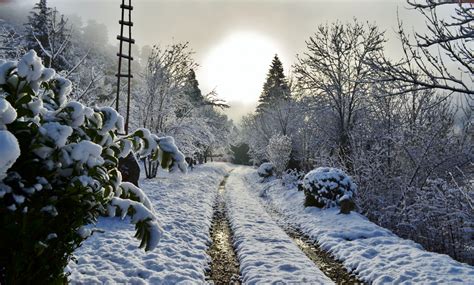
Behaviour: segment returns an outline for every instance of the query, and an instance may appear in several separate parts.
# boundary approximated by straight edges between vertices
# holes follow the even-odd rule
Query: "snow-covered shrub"
[[[292,149],[292,144],[291,140],[288,136],[282,135],[273,135],[269,141],[266,151],[268,160],[274,165],[275,173],[277,176],[281,176],[284,171],[285,171],[289,161],[290,161],[290,156]]]
[[[185,169],[184,156],[178,151],[171,138],[158,138],[145,129],[139,129],[127,136],[118,136],[125,131],[123,119],[114,109],[107,107],[89,108],[77,102],[68,101],[67,97],[71,90],[71,81],[55,74],[53,69],[45,68],[34,51],[30,51],[19,61],[0,62],[0,284],[62,283],[66,281],[64,268],[71,258],[74,250],[91,234],[91,230],[83,226],[95,223],[100,215],[129,216],[136,229],[136,237],[141,240],[140,247],[150,250],[156,246],[161,234],[161,229],[152,206],[141,189],[121,181],[121,174],[118,170],[118,158],[127,156],[131,150],[144,157],[150,154],[165,167]]]
[[[350,177],[344,172],[337,168],[319,167],[306,174],[303,180],[303,186],[306,199],[305,200],[305,206],[315,206],[321,208],[328,208],[338,206],[340,207],[342,213],[348,214],[352,210],[355,208],[354,197],[357,190],[357,186],[352,181]]]
[[[282,176],[282,184],[288,188],[289,189],[296,188],[297,186],[298,190],[302,190],[302,181],[304,177],[305,173],[303,171],[299,171],[295,169],[290,169],[286,171],[285,171]]]
[[[274,175],[274,167],[272,163],[266,162],[268,163],[262,163],[259,167],[257,171],[258,175],[263,178],[268,178]]]

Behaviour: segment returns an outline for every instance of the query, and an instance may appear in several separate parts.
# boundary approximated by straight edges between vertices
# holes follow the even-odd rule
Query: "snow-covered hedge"
[[[258,175],[263,178],[267,178],[273,176],[274,174],[274,166],[272,163],[266,162],[268,163],[262,163],[259,167],[257,171]]]
[[[352,181],[350,177],[346,173],[339,169],[326,167],[320,167],[311,171],[304,176],[303,183],[303,187],[306,199],[305,202],[305,206],[315,206],[321,208],[328,208],[338,206],[340,207],[341,213],[348,213],[355,208],[354,197],[358,187]]]
[[[121,174],[117,168],[119,157],[126,157],[132,150],[143,157],[152,154],[153,158],[160,161],[162,166],[185,171],[184,157],[177,149],[172,138],[159,138],[143,128],[125,136],[117,135],[124,132],[123,117],[110,107],[87,107],[77,102],[68,101],[67,96],[72,90],[70,81],[56,74],[53,69],[45,68],[34,51],[30,51],[19,61],[0,62],[0,283],[12,284],[55,283],[66,281],[63,270],[72,256],[73,251],[91,234],[91,230],[83,226],[95,223],[100,215],[128,215],[137,228],[136,237],[141,240],[140,247],[150,250],[156,246],[161,234],[161,229],[152,206],[144,193],[132,184],[121,182]]]

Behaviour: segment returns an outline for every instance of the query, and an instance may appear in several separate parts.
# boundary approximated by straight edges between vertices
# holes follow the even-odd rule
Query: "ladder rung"
[[[127,21],[119,20],[119,24],[121,24],[129,26],[133,26],[133,22],[129,21]]]
[[[127,59],[132,60],[133,62],[134,58],[133,57],[123,54],[117,53],[117,56]]]
[[[120,7],[121,8],[131,10],[133,10],[133,6],[121,4]]]
[[[119,77],[133,78],[133,75],[131,74],[117,74],[114,76]]]
[[[134,44],[135,42],[135,40],[133,39],[128,38],[120,36],[117,36],[117,39],[123,41],[128,42]]]

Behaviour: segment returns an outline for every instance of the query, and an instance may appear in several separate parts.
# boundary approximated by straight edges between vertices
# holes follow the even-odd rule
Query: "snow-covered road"
[[[227,182],[225,195],[227,208],[232,230],[234,234],[234,243],[240,263],[242,281],[247,284],[323,284],[332,284],[331,280],[322,273],[314,264],[294,243],[292,239],[280,228],[255,197],[249,191],[248,185],[244,180],[244,175],[256,171],[247,167],[237,167],[230,175]]]

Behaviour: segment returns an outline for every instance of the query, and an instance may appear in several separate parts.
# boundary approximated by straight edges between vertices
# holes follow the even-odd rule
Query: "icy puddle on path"
[[[212,243],[208,251],[208,253],[212,261],[210,269],[206,274],[207,281],[211,281],[215,284],[240,284],[239,267],[239,263],[232,244],[232,234],[227,217],[225,205],[225,201],[223,196],[227,179],[229,175],[228,173],[219,185],[218,193],[215,204],[211,230]]]

